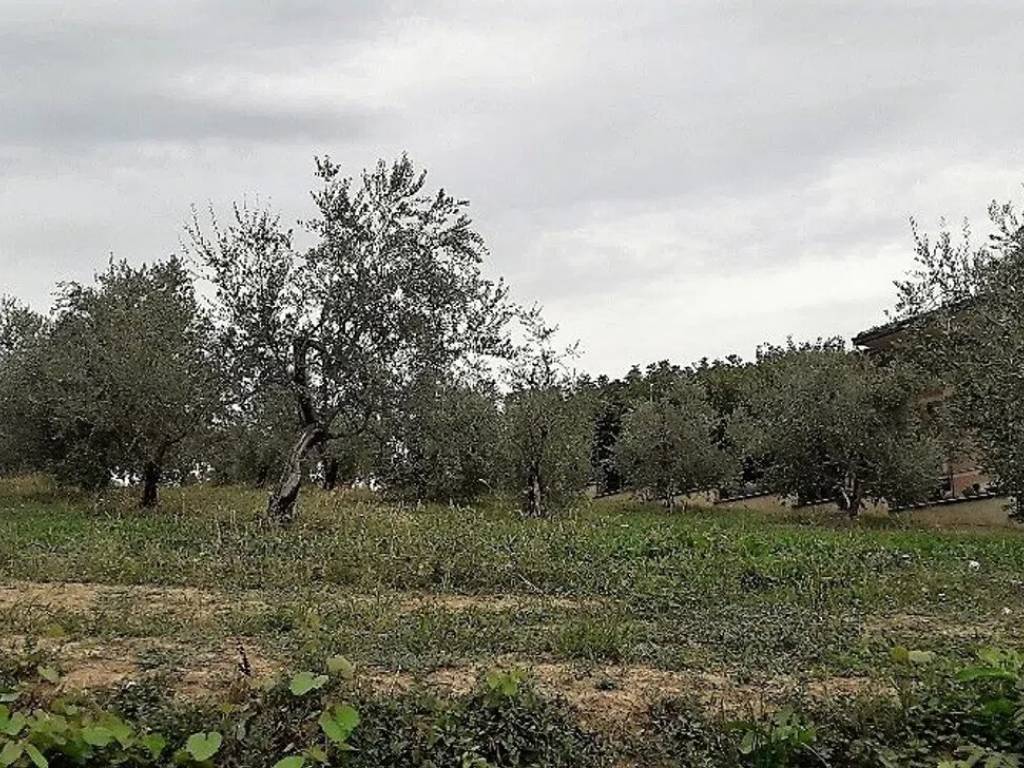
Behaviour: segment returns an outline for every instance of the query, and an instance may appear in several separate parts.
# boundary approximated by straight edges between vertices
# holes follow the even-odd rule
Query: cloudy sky
[[[909,215],[931,230],[941,217],[971,217],[980,231],[989,199],[1023,199],[1024,174],[1024,2],[659,2],[655,0],[470,2],[304,0],[132,2],[0,0],[0,288],[45,309],[55,280],[87,279],[113,255],[147,261],[175,251],[191,204],[222,206],[244,197],[269,201],[291,220],[307,215],[313,155],[327,153],[353,171],[406,150],[437,184],[471,200],[473,215],[491,250],[490,272],[505,275],[522,301],[540,300],[567,337],[582,340],[582,368],[619,375],[632,363],[751,352],[764,340],[854,333],[881,320],[893,297],[891,283],[910,265]]]

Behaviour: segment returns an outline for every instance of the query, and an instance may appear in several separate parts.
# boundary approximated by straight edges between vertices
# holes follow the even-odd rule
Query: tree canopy
[[[356,179],[343,176],[339,167],[326,157],[317,161],[316,216],[301,226],[314,243],[306,249],[295,248],[292,231],[283,229],[276,214],[236,207],[232,224],[207,236],[197,223],[192,229],[194,250],[207,269],[215,290],[221,331],[237,377],[254,392],[271,385],[288,390],[295,403],[296,437],[267,510],[274,519],[287,522],[292,516],[307,455],[329,441],[351,439],[378,426],[423,369],[450,370],[479,357],[507,352],[505,326],[513,311],[503,284],[486,278],[480,270],[486,247],[465,211],[467,203],[443,192],[425,193],[426,176],[405,156],[390,164],[382,162]]]
[[[715,443],[718,422],[715,412],[701,387],[695,383],[680,378],[659,397],[643,403],[624,418],[622,432],[617,448],[617,463],[622,473],[632,485],[665,502],[666,507],[672,507],[676,496],[694,490],[715,487],[731,472],[730,459]]]
[[[941,451],[916,402],[921,390],[921,381],[909,368],[880,364],[865,355],[848,353],[839,339],[815,343],[761,348],[745,401],[731,427],[736,443],[761,460],[764,470],[763,487],[808,503],[828,498],[851,516],[858,514],[865,500],[886,500],[893,505],[923,499],[934,489],[941,470]]]
[[[959,448],[973,454],[1002,488],[1020,499],[1024,493],[1024,415],[1018,405],[1024,398],[1024,221],[1014,205],[992,203],[989,209],[992,232],[987,242],[976,246],[966,223],[959,237],[945,228],[933,239],[914,226],[917,267],[898,286],[897,318],[903,332],[894,354],[923,367],[947,386],[948,423],[956,428]]]
[[[523,514],[532,517],[543,517],[578,497],[590,481],[590,453],[593,430],[591,405],[576,376],[567,363],[576,353],[575,345],[563,350],[555,346],[554,339],[557,329],[544,323],[537,310],[521,317],[526,339],[517,349],[506,371],[510,391],[505,396],[502,423],[502,437],[506,471],[506,486],[518,496]]]
[[[221,404],[222,376],[208,320],[198,304],[190,277],[181,261],[173,258],[134,268],[123,261],[114,262],[89,285],[70,283],[61,286],[43,363],[46,384],[45,401],[49,435],[60,471],[86,484],[102,484],[116,476],[143,480],[142,505],[156,504],[157,487],[166,466],[196,432],[208,426]]]
[[[0,296],[0,472],[10,473],[44,468],[48,449],[47,438],[46,408],[42,400],[43,373],[42,366],[42,348],[47,332],[47,320],[11,297]]]

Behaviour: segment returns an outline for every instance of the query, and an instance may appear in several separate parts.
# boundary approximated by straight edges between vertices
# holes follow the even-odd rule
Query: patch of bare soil
[[[175,689],[181,695],[188,698],[197,698],[214,696],[223,691],[225,686],[244,678],[254,682],[266,681],[282,671],[283,665],[277,660],[264,653],[256,644],[250,641],[237,641],[220,648],[195,655],[181,671]]]
[[[434,608],[450,612],[467,611],[481,611],[504,612],[545,609],[568,610],[579,608],[590,608],[598,606],[599,602],[595,600],[580,600],[541,596],[436,594],[423,593],[404,598],[400,602],[402,610],[409,611]]]
[[[110,687],[140,674],[140,668],[133,654],[125,653],[126,649],[108,644],[101,646],[90,646],[83,643],[63,647],[61,657],[61,667],[67,670],[61,682],[66,689],[75,690],[84,690]]]
[[[464,695],[472,690],[491,667],[522,668],[542,692],[565,698],[591,727],[613,734],[633,729],[655,702],[668,698],[689,696],[710,711],[721,711],[734,716],[772,709],[799,692],[821,699],[866,695],[892,695],[885,683],[864,677],[832,677],[806,681],[791,677],[770,677],[752,681],[738,670],[664,670],[642,665],[609,665],[587,666],[556,662],[533,662],[512,657],[501,657],[492,664],[469,664],[443,667],[424,674],[373,667],[359,667],[356,680],[385,695],[401,694],[422,684],[442,694]],[[69,641],[51,638],[40,645],[52,653],[64,675],[62,685],[69,690],[105,688],[158,673],[179,695],[188,698],[223,697],[244,678],[256,684],[284,671],[288,666],[268,653],[250,638],[225,639],[208,647],[197,648],[172,641],[152,639]]]
[[[736,716],[776,708],[798,691],[819,699],[871,694],[888,695],[892,692],[884,683],[864,677],[833,677],[804,682],[792,677],[774,677],[752,682],[740,682],[740,676],[733,670],[710,672],[692,670],[678,671],[663,670],[643,665],[623,665],[587,667],[557,662],[534,663],[503,657],[495,663],[504,668],[518,667],[527,670],[529,678],[545,693],[564,697],[590,726],[608,731],[630,730],[657,701],[688,695],[709,710],[723,711]],[[418,682],[442,692],[460,695],[472,691],[489,667],[482,665],[446,666],[420,677],[407,673],[375,669],[362,671],[359,677],[383,694],[409,690]]]
[[[98,585],[75,583],[16,582],[0,586],[0,609],[7,609],[17,607],[38,606],[75,611],[91,609],[96,603],[98,598]]]
[[[540,687],[550,693],[564,696],[580,711],[584,719],[597,726],[613,730],[630,727],[654,704],[662,699],[689,696],[709,710],[721,710],[736,714],[772,708],[772,704],[785,698],[787,693],[798,687],[793,680],[776,678],[750,682],[740,682],[740,677],[730,671],[664,670],[642,665],[604,666],[584,671],[570,665],[551,663],[533,667],[533,673]]]
[[[153,674],[161,674],[178,694],[188,698],[217,696],[234,681],[244,677],[256,682],[268,679],[282,670],[284,665],[264,651],[250,638],[224,640],[217,646],[199,649],[167,641],[150,639],[69,641],[58,639],[45,639],[37,642],[37,647],[52,654],[62,674],[60,685],[67,690],[85,690],[105,688]],[[21,647],[22,639],[12,639],[10,646],[13,651]]]
[[[194,619],[208,617],[241,605],[256,610],[266,609],[269,604],[257,593],[229,593],[192,587],[115,585],[69,582],[40,582],[22,581],[0,585],[0,610],[18,608],[40,608],[73,612],[83,612],[106,607],[137,609],[143,612],[157,611],[179,617]],[[358,601],[371,601],[383,599],[403,612],[434,609],[453,612],[466,611],[487,611],[500,612],[550,609],[565,610],[597,607],[600,603],[594,600],[578,600],[545,596],[469,595],[418,593],[396,593],[379,595],[339,593],[335,588],[311,595],[326,602],[339,596]]]
[[[839,698],[853,698],[867,696],[887,697],[896,695],[895,689],[889,682],[867,677],[849,677],[837,676],[809,682],[806,686],[806,692],[815,699],[825,700]]]
[[[0,610],[19,608],[40,608],[73,612],[85,612],[104,607],[137,608],[143,611],[169,612],[177,616],[203,617],[224,610],[240,600],[256,604],[256,600],[246,597],[241,598],[218,592],[191,587],[116,585],[70,582],[36,582],[22,581],[0,585]]]
[[[894,636],[918,636],[932,638],[938,637],[954,640],[988,641],[1007,630],[1007,618],[1017,618],[1012,616],[995,615],[988,621],[968,622],[954,619],[944,616],[900,613],[891,615],[873,617],[865,621],[864,630],[868,635]]]

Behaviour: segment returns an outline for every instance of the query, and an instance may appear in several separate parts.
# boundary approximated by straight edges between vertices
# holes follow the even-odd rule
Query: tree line
[[[1011,206],[992,206],[996,235],[981,247],[946,232],[931,240],[914,229],[919,268],[898,285],[899,344],[879,356],[850,351],[838,338],[761,347],[752,362],[733,357],[683,367],[661,362],[617,379],[579,375],[572,368],[574,348],[562,346],[539,310],[514,303],[504,282],[485,276],[485,244],[468,215],[467,202],[426,186],[426,175],[404,157],[349,178],[328,158],[317,159],[313,217],[290,228],[271,210],[237,205],[226,222],[194,212],[181,254],[139,266],[115,260],[89,284],[59,283],[51,311],[42,316],[9,297],[0,300],[0,472],[45,471],[60,483],[94,490],[117,480],[136,484],[142,506],[156,505],[161,483],[212,482],[251,484],[268,488],[267,515],[281,523],[291,521],[303,482],[326,486],[370,480],[394,498],[462,503],[494,492],[514,495],[527,515],[544,516],[578,498],[589,485],[608,493],[629,487],[671,506],[682,493],[712,488],[734,493],[756,488],[809,502],[828,499],[853,516],[870,500],[902,504],[928,499],[951,453],[969,449],[1011,494],[1024,482],[1017,395],[1022,389],[1022,226]],[[925,407],[921,394],[938,388],[945,396]]]

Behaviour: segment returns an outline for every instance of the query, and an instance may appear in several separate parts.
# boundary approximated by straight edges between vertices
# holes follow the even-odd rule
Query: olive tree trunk
[[[269,496],[267,512],[269,519],[283,525],[290,524],[294,517],[295,505],[301,485],[303,461],[310,451],[319,446],[326,439],[323,431],[318,425],[311,425],[304,430],[297,441],[290,450],[276,490]]]
[[[527,485],[525,496],[524,512],[529,517],[539,518],[544,516],[544,502],[543,485],[539,467],[535,466],[531,466],[528,472]]]
[[[140,506],[144,508],[150,508],[156,506],[158,499],[158,487],[161,475],[161,467],[156,461],[148,461],[144,463],[142,476],[143,484],[142,496],[140,502]]]
[[[323,490],[331,491],[335,489],[337,485],[340,468],[338,459],[327,451],[323,451],[321,455],[321,461],[322,479],[321,483]]]
[[[840,488],[837,500],[837,504],[841,510],[846,512],[850,519],[856,518],[860,511],[863,500],[863,489],[860,480],[854,475],[848,473],[844,485]]]

